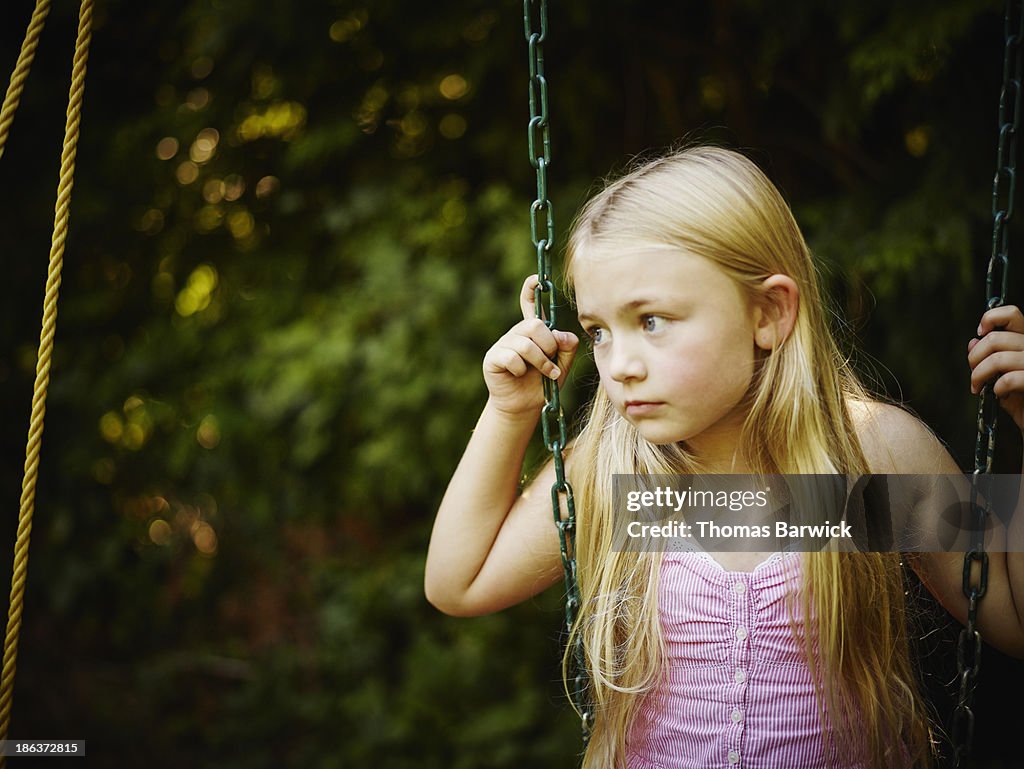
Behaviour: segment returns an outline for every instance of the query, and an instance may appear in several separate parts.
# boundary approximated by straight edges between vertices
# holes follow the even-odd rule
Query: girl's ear
[[[799,290],[795,281],[787,275],[775,274],[763,280],[760,289],[761,295],[755,308],[754,321],[754,340],[756,345],[763,350],[771,351],[779,347],[790,334],[795,326],[799,303]]]

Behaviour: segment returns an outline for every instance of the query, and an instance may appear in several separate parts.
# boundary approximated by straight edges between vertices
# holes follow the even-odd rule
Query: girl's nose
[[[632,380],[639,380],[646,377],[646,366],[641,355],[631,345],[619,344],[612,349],[609,364],[609,374],[614,381],[621,382]]]

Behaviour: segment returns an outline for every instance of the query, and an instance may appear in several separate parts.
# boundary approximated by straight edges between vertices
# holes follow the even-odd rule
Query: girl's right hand
[[[500,411],[513,416],[535,415],[544,404],[542,377],[558,380],[560,386],[564,381],[579,344],[579,338],[571,332],[548,329],[544,322],[535,316],[534,290],[538,283],[537,275],[532,275],[524,282],[520,296],[520,303],[524,319],[513,327],[493,345],[484,357],[483,366],[484,378],[489,391],[491,404]]]

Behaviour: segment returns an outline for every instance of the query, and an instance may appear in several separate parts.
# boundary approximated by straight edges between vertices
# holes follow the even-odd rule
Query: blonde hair
[[[571,232],[565,265],[568,287],[588,254],[666,246],[705,257],[733,280],[750,302],[765,301],[759,287],[770,274],[788,274],[798,285],[800,302],[794,329],[785,341],[761,356],[747,397],[748,409],[739,446],[752,473],[805,474],[861,473],[869,470],[848,406],[869,399],[833,338],[811,255],[786,201],[755,164],[739,153],[712,147],[694,147],[646,163],[607,185],[581,210]],[[586,423],[572,446],[571,476],[579,513],[577,556],[582,608],[572,634],[583,637],[596,720],[584,761],[585,769],[618,769],[625,766],[626,737],[643,700],[662,680],[665,656],[658,612],[659,553],[618,552],[613,546],[612,478],[615,474],[700,473],[700,460],[682,444],[653,445],[617,413],[600,387]],[[898,554],[825,552],[804,554],[800,594],[803,622],[792,622],[816,684],[825,752],[832,746],[843,759],[864,761],[871,769],[930,764],[932,755],[928,719],[910,654],[902,577]]]

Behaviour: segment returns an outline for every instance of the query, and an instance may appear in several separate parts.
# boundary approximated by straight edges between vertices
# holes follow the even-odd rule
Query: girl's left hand
[[[988,311],[982,317],[978,330],[979,338],[972,339],[968,344],[968,362],[972,370],[971,379],[971,392],[980,393],[984,384],[998,377],[994,384],[993,391],[1002,407],[1013,418],[1019,429],[1024,430],[1024,316],[1017,306],[1002,306]]]

